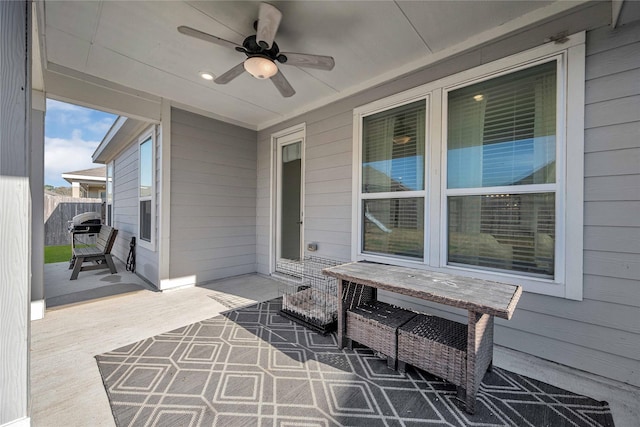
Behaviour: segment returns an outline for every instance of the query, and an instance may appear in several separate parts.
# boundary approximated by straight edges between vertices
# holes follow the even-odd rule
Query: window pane
[[[554,271],[555,221],[555,193],[541,193],[537,194],[505,194],[462,196],[448,197],[448,221],[449,226],[448,245],[448,262],[553,276]]]
[[[140,145],[140,197],[149,197],[152,195],[153,181],[153,160],[152,139],[150,138]]]
[[[106,199],[107,203],[111,203],[112,202],[113,190],[113,165],[114,164],[110,163],[107,165],[106,182]]]
[[[470,188],[515,185],[555,183],[556,121],[556,60],[544,64],[452,91],[448,95],[448,129],[447,146],[448,188]]]
[[[423,258],[424,238],[424,198],[404,198],[396,199],[363,200],[363,252],[370,252],[417,258]]]
[[[425,116],[426,106],[425,101],[421,100],[404,106],[365,117],[363,121],[363,142],[362,193],[369,193],[399,191],[415,191],[424,189],[424,156],[425,134]]]
[[[144,201],[140,201],[140,239],[150,242],[151,240],[151,200],[146,200]]]

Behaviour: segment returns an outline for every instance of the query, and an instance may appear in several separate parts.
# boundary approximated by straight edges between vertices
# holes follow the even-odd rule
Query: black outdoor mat
[[[334,335],[323,336],[280,316],[281,300],[277,299],[239,309],[131,344],[96,357],[117,426],[339,426],[414,426],[427,425],[476,426],[613,426],[612,416],[608,405],[496,367],[485,376],[479,392],[475,415],[468,415],[456,397],[455,387],[422,371],[409,368],[406,375],[387,369],[385,360],[378,358],[368,349],[338,350]]]

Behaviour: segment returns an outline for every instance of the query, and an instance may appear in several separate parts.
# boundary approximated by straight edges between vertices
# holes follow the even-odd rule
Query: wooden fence
[[[68,223],[76,215],[86,212],[96,212],[100,213],[104,220],[104,211],[102,199],[88,198],[76,198],[64,196],[44,194],[44,220],[45,246],[64,245],[70,243],[70,236],[68,232]]]

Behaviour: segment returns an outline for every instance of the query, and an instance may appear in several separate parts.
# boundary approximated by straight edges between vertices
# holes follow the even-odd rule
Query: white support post
[[[160,196],[158,213],[159,233],[159,242],[158,249],[159,253],[158,286],[161,291],[172,287],[170,273],[170,265],[171,261],[170,254],[171,233],[170,232],[171,190],[170,186],[171,178],[171,104],[169,100],[162,99],[161,116],[160,167],[159,168]]]
[[[0,425],[13,424],[28,425],[30,411],[29,347],[30,343],[30,288],[31,266],[31,207],[29,181],[30,168],[31,98],[31,64],[30,59],[31,1],[0,1],[0,237],[0,347]]]

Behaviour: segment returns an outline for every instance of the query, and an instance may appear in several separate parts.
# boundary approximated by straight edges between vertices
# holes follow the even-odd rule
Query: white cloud
[[[65,186],[70,185],[60,177],[61,173],[97,167],[92,163],[91,156],[101,140],[110,128],[116,116],[76,105],[48,99],[47,104],[45,135],[45,183],[57,186]]]
[[[91,157],[100,141],[89,141],[83,140],[81,131],[77,130],[73,131],[71,139],[55,138],[45,137],[45,184],[49,184],[57,186],[68,186],[69,184],[61,178],[61,173],[91,168],[100,166],[93,163]]]
[[[114,121],[113,117],[105,117],[103,119],[89,123],[84,127],[87,129],[98,134],[106,135],[107,132],[111,127]]]

